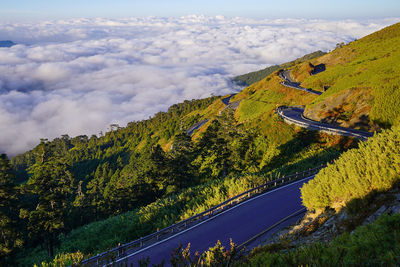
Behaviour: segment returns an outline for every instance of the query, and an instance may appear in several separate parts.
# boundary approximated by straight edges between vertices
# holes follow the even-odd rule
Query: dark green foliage
[[[60,236],[60,248],[56,250],[56,254],[60,254],[70,252],[81,251],[86,255],[99,253],[114,247],[119,243],[125,243],[146,235],[183,219],[203,211],[227,199],[232,196],[265,182],[269,178],[258,176],[236,177],[227,177],[181,191],[179,194],[172,194],[165,198],[161,198],[146,206],[100,221],[91,223],[73,230],[66,235]],[[43,251],[37,249],[30,252],[27,258],[20,262],[23,266],[32,265],[32,262],[39,262],[45,259],[50,260]]]
[[[18,193],[15,181],[15,176],[13,175],[9,161],[5,154],[1,154],[0,157],[0,265],[5,265],[10,264],[10,256],[14,253],[16,249],[22,246],[22,236],[20,232],[18,220]]]
[[[21,211],[21,217],[27,220],[27,226],[30,238],[36,238],[43,241],[47,246],[49,257],[54,257],[54,246],[57,239],[57,235],[64,230],[73,197],[74,185],[74,179],[71,174],[67,169],[67,164],[58,158],[54,156],[49,148],[50,144],[46,141],[42,141],[38,148],[37,163],[30,168],[31,176],[27,184],[23,186],[23,190],[29,195],[31,195],[34,201],[30,204],[30,208]]]
[[[174,141],[172,146],[170,162],[169,163],[171,173],[170,182],[170,188],[168,189],[168,193],[175,191],[180,188],[185,188],[195,183],[193,174],[196,172],[192,163],[194,159],[195,154],[195,150],[194,145],[191,139],[188,135],[183,133],[179,133],[174,137]]]
[[[209,248],[209,250],[200,255],[199,252],[195,252],[193,256],[190,251],[190,242],[184,250],[181,245],[176,249],[172,253],[170,261],[172,266],[177,267],[182,267],[186,266],[195,267],[205,266],[210,267],[226,266],[227,267],[234,266],[235,260],[240,257],[243,253],[243,251],[239,250],[235,244],[230,239],[230,250],[226,249],[222,246],[219,240],[214,247]]]
[[[233,79],[234,82],[241,86],[250,86],[250,85],[263,79],[281,68],[281,66],[279,65],[273,65],[264,69],[237,76]]]
[[[129,153],[123,152],[104,159],[96,158],[83,160],[73,163],[70,169],[77,175],[86,171],[84,166],[94,169],[91,173],[86,175],[84,179],[77,181],[73,199],[69,203],[70,218],[64,230],[54,240],[59,243],[56,249],[56,254],[80,251],[86,254],[104,251],[121,243],[127,242],[205,210],[231,197],[268,180],[272,176],[263,174],[243,176],[243,173],[251,173],[270,171],[279,165],[280,170],[273,172],[274,177],[280,174],[290,174],[313,166],[319,159],[313,159],[309,162],[305,159],[301,161],[288,155],[314,150],[310,145],[316,136],[307,136],[299,141],[297,150],[273,148],[275,156],[287,159],[287,164],[273,160],[273,165],[266,164],[266,156],[271,148],[263,135],[254,130],[246,129],[244,125],[237,125],[232,110],[226,108],[209,126],[196,142],[180,131],[176,134],[170,151],[164,152],[159,145],[152,143],[151,137],[146,136],[150,141],[140,149]],[[72,148],[67,151],[65,158],[79,150],[90,148],[90,142],[96,143],[100,138],[93,137],[89,140],[83,137],[71,139]],[[26,265],[48,258],[39,249],[23,253],[29,256],[20,262]],[[40,161],[40,149],[36,148],[37,161]],[[101,220],[116,214],[122,214],[105,220]],[[50,152],[56,150],[49,143]],[[79,227],[94,220],[99,221]],[[69,229],[76,229],[63,236]],[[112,136],[117,136],[119,132],[115,131]],[[320,160],[327,160],[323,156]],[[196,187],[199,183],[203,186]],[[31,227],[29,231],[35,231]]]
[[[51,149],[53,154],[64,157],[67,162],[72,166],[71,171],[78,180],[87,180],[87,176],[91,177],[96,170],[98,166],[106,162],[110,163],[110,167],[114,172],[117,167],[117,161],[120,157],[123,165],[129,162],[130,154],[134,151],[143,149],[141,143],[145,143],[149,149],[167,135],[171,137],[183,130],[189,128],[196,119],[201,119],[197,116],[192,116],[186,117],[189,113],[195,110],[203,110],[217,99],[217,97],[211,97],[205,99],[188,101],[178,104],[172,105],[167,112],[160,112],[156,114],[150,119],[137,122],[131,122],[124,128],[113,130],[99,136],[93,135],[90,137],[83,135],[71,138],[67,135],[64,135],[51,141]],[[12,164],[19,172],[23,173],[26,168],[35,164],[38,147],[30,151],[11,159]]]
[[[70,261],[83,256],[72,252],[81,251],[86,255],[101,252],[122,243],[130,241],[200,212],[233,196],[277,176],[303,170],[336,158],[343,148],[338,139],[304,131],[285,125],[272,114],[275,104],[284,100],[292,104],[304,97],[282,92],[276,77],[270,76],[259,84],[257,90],[250,93],[252,99],[243,99],[236,114],[240,124],[235,119],[231,110],[227,109],[215,118],[207,107],[214,102],[213,109],[219,109],[222,104],[216,97],[200,100],[194,100],[171,106],[167,112],[160,112],[147,120],[129,123],[125,129],[113,124],[107,133],[89,137],[84,135],[71,138],[65,135],[50,142],[44,141],[31,151],[12,159],[12,164],[17,171],[20,188],[24,189],[20,202],[24,208],[21,214],[26,220],[26,237],[29,237],[25,250],[20,253],[19,264],[26,265],[52,259],[44,255],[43,245],[47,244],[50,256],[54,244],[60,260],[54,260],[53,264],[62,264],[63,259]],[[336,166],[326,168],[334,178],[331,186],[329,179],[319,179],[320,184],[309,190],[309,206],[313,208],[329,206],[335,201],[346,202],[352,192],[360,196],[376,188],[386,188],[398,177],[397,138],[384,139],[388,146],[376,143],[371,151],[350,154]],[[268,259],[260,265],[296,265],[300,264],[321,265],[341,265],[347,251],[336,244],[336,250],[331,251],[324,245],[319,244],[299,251]],[[374,108],[371,112],[371,118],[382,125],[395,125],[395,114],[387,106],[398,107],[398,101],[386,99],[386,94],[397,95],[398,87],[389,85],[381,95],[376,95]],[[247,83],[263,78],[279,68],[284,68],[325,54],[319,51],[292,62],[243,76],[241,81]],[[208,266],[230,265],[226,260],[227,252],[219,244],[210,252]],[[207,118],[208,129],[195,136],[195,142],[183,132],[194,124]],[[389,253],[378,251],[388,259],[394,259],[399,254],[388,246],[384,246]],[[355,247],[365,245],[349,236],[340,241]],[[372,245],[367,244],[365,251],[357,252],[367,258],[373,254]],[[264,90],[275,82],[278,91]],[[367,73],[357,78],[358,83],[366,80]],[[375,108],[381,104],[387,108],[383,110]],[[353,209],[364,203],[354,202]],[[367,182],[360,179],[361,175],[368,177]],[[377,177],[374,168],[383,175]],[[374,57],[371,62],[379,61],[379,57]],[[398,244],[398,239],[393,239],[392,244]],[[349,258],[358,256],[351,252]],[[369,156],[371,161],[362,162]],[[324,78],[325,72],[317,75]],[[379,263],[390,263],[384,259]],[[343,263],[355,264],[349,260]],[[390,239],[381,240],[384,244]]]
[[[193,256],[191,255],[190,248],[190,244],[189,242],[187,246],[184,250],[181,243],[178,248],[174,249],[171,254],[171,257],[170,262],[173,267],[198,266],[200,266],[201,258],[199,253],[195,252]]]

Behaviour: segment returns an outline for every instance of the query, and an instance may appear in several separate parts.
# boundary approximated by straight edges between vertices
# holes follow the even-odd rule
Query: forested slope
[[[311,132],[284,123],[275,112],[276,107],[282,105],[305,105],[311,114],[321,114],[328,110],[328,101],[333,96],[336,100],[344,92],[357,92],[357,98],[350,98],[356,111],[360,108],[360,103],[366,103],[364,113],[350,112],[344,107],[337,112],[351,121],[358,114],[367,115],[366,124],[354,125],[358,127],[388,127],[397,123],[397,70],[394,63],[397,59],[398,25],[394,25],[378,33],[344,46],[318,58],[314,58],[317,54],[281,66],[291,67],[294,78],[304,78],[304,85],[321,90],[323,85],[331,85],[329,89],[320,96],[282,86],[276,71],[233,96],[230,101],[240,103],[237,109],[226,108],[221,96],[189,101],[171,106],[167,112],[161,112],[146,120],[131,123],[122,128],[114,124],[109,131],[101,135],[69,137],[65,135],[50,141],[44,140],[32,150],[11,159],[11,166],[6,157],[2,157],[5,184],[9,184],[1,202],[11,204],[1,207],[1,215],[8,230],[6,236],[17,241],[12,244],[2,239],[2,251],[8,264],[28,265],[51,259],[55,254],[82,251],[86,256],[115,246],[120,243],[132,240],[201,211],[253,186],[277,176],[303,170],[339,157],[342,152],[356,145],[358,141],[343,137]],[[310,64],[326,63],[326,71],[310,77]],[[196,123],[205,119],[209,121],[190,137],[186,135],[186,130]],[[377,72],[378,66],[383,66],[381,71]]]
[[[214,97],[202,100],[187,101],[173,106],[166,112],[161,112],[148,120],[129,123],[124,129],[116,126],[102,136],[78,136],[72,138],[66,135],[51,141],[44,140],[34,149],[11,159],[16,175],[15,181],[21,183],[18,187],[18,200],[13,213],[19,224],[16,230],[24,239],[22,254],[13,254],[20,249],[12,249],[10,254],[24,266],[47,259],[57,253],[83,251],[86,255],[108,249],[120,243],[135,239],[213,205],[266,180],[273,176],[291,173],[309,168],[337,157],[341,151],[356,141],[310,132],[284,124],[274,112],[275,106],[283,104],[307,104],[313,99],[307,94],[292,91],[280,85],[277,74],[273,74],[234,97],[231,101],[241,101],[237,111],[225,107],[220,98]],[[168,204],[156,212],[151,208],[148,216],[155,219],[147,221],[138,220],[134,227],[117,227],[122,218],[139,218],[141,214],[159,200]],[[184,131],[195,123],[208,118],[208,123],[196,132],[191,139]],[[183,191],[193,187],[193,202],[185,203],[181,196]],[[212,191],[202,196],[202,189],[195,187],[210,184]],[[121,234],[111,233],[112,229],[122,230]],[[233,181],[239,186],[230,189]],[[130,211],[121,217],[111,217]],[[79,236],[85,237],[85,241],[79,241]],[[86,225],[94,220],[99,223]],[[101,240],[96,239],[102,234]],[[90,232],[92,237],[86,237]]]

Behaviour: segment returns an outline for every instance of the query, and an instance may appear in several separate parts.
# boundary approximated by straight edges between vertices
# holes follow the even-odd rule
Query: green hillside
[[[11,159],[11,164],[4,155],[0,162],[2,167],[0,183],[7,185],[0,195],[2,203],[11,203],[0,207],[0,221],[7,231],[4,238],[0,240],[1,264],[27,266],[53,259],[56,254],[64,255],[59,260],[75,257],[86,257],[139,237],[200,212],[245,190],[275,177],[307,169],[338,158],[344,151],[357,146],[358,140],[309,131],[284,123],[275,112],[276,107],[283,105],[306,105],[308,115],[328,120],[336,112],[343,117],[334,121],[351,123],[356,117],[359,123],[350,126],[373,128],[396,126],[398,110],[397,84],[399,76],[395,63],[398,59],[398,28],[397,24],[327,54],[316,52],[292,62],[282,64],[279,68],[291,68],[293,78],[303,80],[303,85],[319,90],[326,85],[332,86],[320,96],[285,87],[275,71],[249,86],[231,98],[230,102],[239,105],[234,109],[226,106],[222,101],[226,96],[187,101],[171,106],[167,112],[160,112],[147,120],[129,123],[126,127],[112,126],[110,131],[100,136],[63,136],[50,141],[44,140],[32,150]],[[360,160],[372,153],[376,162],[387,161],[381,168],[387,168],[397,158],[380,156],[385,151],[395,152],[392,133],[387,132],[372,140],[355,152],[351,150],[342,156]],[[323,208],[338,200],[349,201],[348,192],[337,190],[354,190],[337,185],[329,196],[317,188],[327,188],[327,178],[319,178],[320,185],[308,190],[303,199],[310,209]],[[334,170],[344,164],[350,173],[352,160],[341,160],[321,173],[338,176]],[[327,70],[314,76],[310,76],[310,63],[315,64],[326,63]],[[204,120],[208,121],[190,137],[185,132],[194,124]],[[388,184],[376,186],[360,183],[358,190],[388,189]],[[363,179],[353,173],[356,181]],[[7,240],[18,240],[13,244]]]
[[[399,59],[400,24],[396,24],[337,49],[330,53],[312,61],[313,65],[323,63],[327,65],[327,71],[313,76],[309,76],[309,64],[300,64],[292,67],[292,75],[299,81],[303,81],[302,86],[322,90],[325,85],[331,86],[327,91],[307,105],[306,116],[316,119],[339,123],[346,126],[359,127],[371,129],[387,128],[356,148],[343,153],[336,161],[320,171],[314,179],[305,184],[301,190],[303,203],[309,211],[319,214],[333,210],[337,212],[344,210],[348,216],[342,224],[345,232],[328,243],[303,244],[296,247],[291,246],[289,240],[256,249],[249,257],[245,258],[241,266],[346,266],[350,265],[371,266],[383,265],[388,266],[396,266],[400,258],[398,235],[400,230],[399,215],[383,215],[374,223],[363,226],[359,226],[366,218],[387,202],[393,201],[393,197],[399,192],[398,186],[400,177],[399,156],[400,139],[399,116],[399,69],[396,65]],[[305,231],[309,230],[306,226]]]
[[[400,232],[400,215],[384,215],[372,224],[358,227],[354,232],[350,233],[365,220],[365,218],[382,206],[384,198],[392,199],[394,196],[385,196],[385,193],[398,194],[400,177],[400,128],[396,127],[392,130],[386,130],[362,144],[356,149],[352,149],[342,154],[339,159],[318,173],[315,178],[303,186],[301,190],[303,202],[307,209],[322,212],[333,208],[339,211],[344,208],[348,215],[347,224],[341,224],[348,230],[328,243],[305,244],[293,248],[288,241],[255,249],[243,266],[299,266],[303,265],[330,266],[346,266],[350,265],[365,266],[375,266],[379,265],[396,266],[400,257],[399,241],[398,236]]]
[[[305,115],[313,119],[334,122],[349,127],[375,130],[399,124],[400,104],[400,69],[398,65],[400,58],[400,22],[349,44],[336,49],[332,52],[315,60],[314,63],[325,63],[327,67],[325,72],[312,76],[306,75],[300,78],[301,66],[292,72],[302,82],[302,86],[320,90],[325,86],[329,86],[328,90],[307,106]]]
[[[278,76],[274,73],[232,97],[231,102],[241,101],[236,111],[226,107],[219,97],[188,101],[173,106],[166,112],[161,112],[148,120],[130,123],[124,128],[115,126],[102,136],[63,136],[51,141],[44,140],[34,149],[11,159],[12,165],[16,172],[16,181],[28,181],[20,185],[19,205],[23,207],[21,215],[21,233],[25,238],[24,248],[17,258],[23,266],[49,259],[56,253],[67,253],[81,251],[88,255],[113,247],[119,242],[132,240],[214,205],[269,178],[304,170],[338,157],[341,152],[356,142],[350,139],[307,131],[283,123],[275,113],[275,107],[282,104],[293,105],[310,103],[315,97],[306,93],[289,89],[281,85]],[[154,213],[150,208],[149,217],[160,215],[160,220],[140,221],[136,228],[118,227],[124,222],[117,218],[137,218],[142,211],[161,201],[169,204]],[[48,198],[54,198],[61,212],[57,214],[51,214],[51,208],[44,206],[39,215],[34,208],[43,205]],[[181,196],[185,190],[194,190],[193,204],[168,199]],[[190,126],[205,119],[209,121],[193,134],[192,139],[184,133]],[[202,195],[198,187],[210,183],[216,192],[226,192],[216,195],[212,192]],[[242,177],[244,182],[237,183],[236,188],[227,190],[235,177]],[[52,230],[46,230],[45,224],[50,218],[56,227]],[[47,250],[39,246],[43,239],[53,250]],[[101,231],[103,239],[94,241]],[[46,194],[53,189],[61,194]],[[119,234],[115,233],[113,229],[119,229]],[[80,241],[79,236],[83,236],[84,240]],[[93,235],[88,237],[83,232]]]

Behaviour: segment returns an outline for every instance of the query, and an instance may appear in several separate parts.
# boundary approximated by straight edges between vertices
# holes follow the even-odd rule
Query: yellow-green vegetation
[[[400,127],[397,127],[392,130],[386,130],[370,139],[365,143],[360,144],[359,148],[350,150],[342,154],[339,159],[332,164],[320,171],[318,175],[301,189],[303,204],[310,210],[322,209],[326,207],[338,208],[344,205],[351,200],[357,198],[363,198],[373,191],[383,191],[389,189],[400,177]]]
[[[314,76],[304,75],[305,71],[298,71],[308,66],[298,66],[293,72],[296,78],[302,78],[302,86],[322,91],[324,86],[329,86],[329,89],[307,106],[305,115],[316,120],[329,120],[338,122],[345,126],[368,128],[374,130],[379,126],[385,128],[399,123],[400,109],[400,95],[399,91],[400,77],[400,69],[398,65],[400,58],[400,23],[398,23],[337,49],[332,52],[313,61],[315,64],[324,62],[327,66],[327,70]]]
[[[400,260],[400,214],[392,216],[384,215],[372,224],[359,227],[352,234],[345,233],[326,244],[318,243],[294,249],[291,249],[290,245],[283,244],[261,248],[254,252],[241,266],[326,266],[397,266]],[[286,252],[276,252],[282,249]]]
[[[31,171],[38,184],[41,169],[31,166],[45,167],[47,176],[42,180],[51,189],[39,192],[22,185],[19,205],[26,207],[25,215],[17,220],[27,229],[21,234],[27,242],[22,249],[15,247],[10,255],[20,254],[8,262],[26,265],[52,259],[56,254],[80,251],[86,255],[104,251],[121,243],[127,242],[200,212],[271,178],[314,167],[338,157],[340,153],[357,142],[348,138],[328,135],[309,131],[284,123],[274,111],[278,105],[308,105],[308,110],[319,109],[326,115],[330,112],[339,114],[344,122],[367,115],[363,120],[389,126],[398,123],[398,88],[394,84],[398,82],[397,59],[398,24],[380,33],[337,49],[331,53],[312,60],[312,64],[327,63],[327,71],[309,78],[310,62],[290,64],[295,78],[305,78],[304,84],[319,90],[325,85],[331,85],[330,89],[320,96],[282,86],[276,72],[253,84],[234,96],[230,102],[241,101],[239,106],[234,112],[221,101],[224,97],[211,97],[207,99],[187,101],[171,106],[167,112],[160,112],[148,120],[130,123],[125,127],[108,132],[101,136],[78,136],[73,138],[63,136],[52,141],[43,140],[35,149],[12,159],[16,171],[27,176],[16,177],[21,181],[28,180],[27,171]],[[390,132],[385,132],[381,136],[374,138],[355,152],[343,160],[344,169],[336,172],[347,174],[346,178],[339,178],[333,185],[340,188],[332,190],[329,178],[320,178],[320,184],[304,195],[304,201],[311,210],[344,203],[354,197],[361,197],[374,189],[386,189],[397,177],[390,171],[400,160],[393,156],[394,161],[388,161],[391,165],[380,165],[386,147],[377,144],[382,140],[389,143],[388,147],[399,154]],[[48,231],[41,226],[48,221],[46,216],[52,216],[50,208],[44,211],[37,224],[28,214],[34,214],[39,200],[45,200],[48,192],[68,192],[66,197],[51,196],[61,212],[55,221],[56,231]],[[360,178],[355,178],[351,183],[339,186],[339,181],[363,171],[369,170],[369,166],[385,168],[385,179],[368,178],[366,183]],[[190,137],[184,131],[204,119],[209,120]],[[51,168],[56,162],[63,177],[51,175]],[[360,163],[354,159],[363,159],[370,155],[374,162]],[[336,167],[329,166],[323,173],[332,174]],[[349,166],[352,159],[356,167]],[[370,52],[368,38],[372,41]],[[43,244],[48,247],[47,256]]]
[[[41,264],[37,265],[35,263],[34,267],[59,267],[74,266],[78,266],[79,264],[83,259],[84,255],[79,252],[75,252],[77,253],[71,253],[65,254],[63,253],[58,255],[50,262],[42,262]]]
[[[181,193],[160,199],[139,209],[131,211],[96,222],[91,223],[72,231],[67,235],[61,238],[61,243],[59,249],[55,252],[59,255],[51,262],[68,264],[79,255],[81,261],[84,255],[79,252],[66,254],[65,251],[82,251],[86,256],[102,252],[117,246],[118,243],[125,243],[146,235],[176,222],[197,214],[234,196],[240,193],[265,182],[272,178],[272,174],[267,176],[261,176],[255,175],[228,177],[184,190]],[[34,249],[29,255],[25,255],[25,258],[18,263],[24,266],[31,266],[35,263],[43,261],[44,259],[51,260],[46,256],[46,252],[40,249]],[[41,265],[44,266],[66,266],[64,265],[53,265]]]
[[[341,138],[336,136],[320,136],[320,143],[315,141],[315,136],[302,132],[284,147],[274,147],[272,153],[265,157],[265,164],[280,167],[270,171],[257,174],[237,175],[230,175],[221,179],[212,180],[206,183],[188,188],[164,198],[160,198],[145,206],[102,220],[91,223],[75,229],[66,235],[60,236],[60,244],[55,251],[56,255],[70,252],[81,251],[86,256],[102,252],[114,247],[119,243],[125,243],[131,241],[201,212],[230,198],[242,192],[275,178],[320,165],[338,156],[339,152],[333,148],[328,149],[324,146],[334,146]],[[18,264],[31,267],[33,263],[39,263],[44,260],[51,261],[44,250],[38,247],[30,251],[25,251]],[[260,144],[256,147],[261,149],[269,144]]]
[[[300,130],[281,121],[281,120],[275,112],[276,107],[283,105],[304,105],[311,102],[315,97],[314,95],[285,87],[280,84],[281,81],[276,72],[266,78],[246,88],[240,93],[233,97],[231,101],[237,101],[241,100],[240,106],[235,113],[235,118],[239,124],[244,124],[246,128],[256,128],[262,133],[263,133],[268,142],[277,146],[285,143],[292,139],[293,136]]]

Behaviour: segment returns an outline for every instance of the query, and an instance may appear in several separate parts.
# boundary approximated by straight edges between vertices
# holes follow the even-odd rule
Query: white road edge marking
[[[135,252],[117,260],[112,263],[117,263],[137,254],[138,254],[150,248],[160,244],[169,240],[188,231],[197,227],[221,215],[227,212],[231,211],[240,206],[246,203],[268,194],[276,191],[303,181],[310,178],[315,176],[316,175],[312,175],[303,179],[289,184],[275,189],[264,193],[260,195],[245,201],[239,204],[238,204],[231,208],[212,217],[203,221],[191,227],[172,236],[153,244]],[[103,265],[106,266],[108,265]]]

